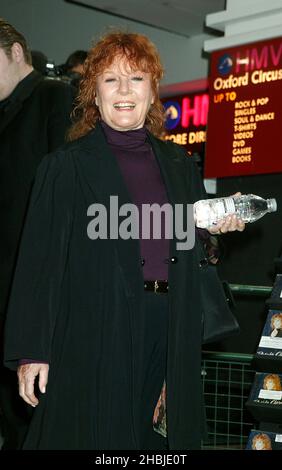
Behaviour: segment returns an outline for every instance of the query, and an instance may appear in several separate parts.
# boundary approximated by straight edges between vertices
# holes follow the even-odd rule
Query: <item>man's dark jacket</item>
[[[36,170],[43,156],[53,151],[64,143],[66,131],[70,124],[70,115],[73,99],[73,90],[69,85],[55,80],[46,79],[33,70],[18,86],[12,94],[0,107],[0,218],[1,222],[0,239],[0,321],[3,320],[6,309],[19,241],[31,188]]]
[[[142,313],[143,281],[139,244],[139,240],[107,239],[90,240],[87,233],[87,227],[92,218],[87,215],[88,207],[94,203],[102,203],[109,210],[110,195],[118,196],[120,205],[131,201],[117,163],[109,148],[99,124],[89,134],[65,146],[43,160],[38,171],[22,241],[11,297],[6,328],[5,364],[15,369],[19,358],[33,358],[50,363],[49,380],[46,394],[41,396],[24,445],[24,449],[136,449],[140,449],[139,429],[144,373],[142,361],[142,350],[145,339],[144,317]],[[170,242],[170,256],[176,258],[169,266],[169,326],[167,372],[167,417],[169,448],[178,450],[199,448],[203,422],[203,411],[201,377],[201,354],[202,312],[200,296],[200,253],[197,249],[177,251],[175,238]],[[150,135],[150,140],[162,173],[171,203],[191,204],[203,196],[202,185],[196,166],[177,145],[159,140]]]

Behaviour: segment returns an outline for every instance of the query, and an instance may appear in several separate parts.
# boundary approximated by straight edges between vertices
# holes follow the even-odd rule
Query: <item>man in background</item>
[[[83,50],[76,50],[68,56],[68,57],[65,64],[66,71],[67,73],[72,72],[81,74],[83,73],[84,63],[87,57],[87,51]]]
[[[3,328],[20,239],[31,189],[36,170],[43,156],[48,153],[52,152],[64,142],[66,133],[70,123],[70,114],[75,91],[69,84],[54,80],[47,79],[33,69],[31,55],[25,39],[15,28],[0,17],[0,218],[1,222],[0,241],[0,336],[1,350],[3,342]],[[17,394],[17,380],[16,375],[0,365],[0,419],[1,429],[4,439],[3,449],[13,449],[20,448],[29,418],[28,413]]]
[[[62,65],[62,69],[65,77],[67,77],[72,86],[74,86],[78,92],[80,79],[81,79],[84,67],[84,63],[87,58],[87,51],[83,50],[76,50],[67,57],[66,63]]]

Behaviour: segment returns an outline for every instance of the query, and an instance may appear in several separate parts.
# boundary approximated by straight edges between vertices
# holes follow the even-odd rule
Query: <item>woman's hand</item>
[[[39,389],[41,393],[45,393],[48,381],[49,365],[45,363],[31,363],[19,366],[17,372],[18,376],[19,388],[19,394],[25,402],[34,407],[38,405],[39,401],[34,392],[34,385],[35,379],[39,374]]]
[[[209,233],[213,235],[227,233],[227,232],[238,231],[242,232],[245,228],[245,223],[239,218],[236,215],[232,214],[234,215],[229,215],[220,220],[218,223],[212,226],[207,229]],[[238,192],[232,195],[230,196],[232,197],[237,197],[241,196],[241,192]]]
[[[224,218],[217,223],[217,224],[212,226],[207,229],[211,235],[221,234],[234,231],[243,231],[245,228],[245,223],[235,215],[231,215]]]

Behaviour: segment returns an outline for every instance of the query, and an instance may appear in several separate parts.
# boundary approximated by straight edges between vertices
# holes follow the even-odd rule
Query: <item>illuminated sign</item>
[[[162,100],[164,105],[166,118],[165,125],[166,132],[164,136],[164,140],[171,140],[183,146],[191,153],[201,153],[203,150],[203,146],[206,140],[206,129],[209,101],[209,97],[207,93],[191,93],[183,95],[172,97]]]
[[[205,177],[210,178],[217,177],[282,172],[282,141],[280,137],[282,126],[282,38],[270,40],[231,48],[227,50],[214,52],[211,58],[210,91],[210,102],[207,131],[207,143],[205,159]]]

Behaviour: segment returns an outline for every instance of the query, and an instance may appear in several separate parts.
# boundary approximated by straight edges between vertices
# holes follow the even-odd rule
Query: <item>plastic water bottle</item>
[[[219,222],[223,218],[229,215],[235,214],[235,215],[246,223],[254,222],[262,217],[269,212],[275,212],[277,209],[276,199],[273,198],[269,199],[264,199],[258,196],[251,194],[236,196],[203,200],[197,201],[194,205],[194,213],[195,225],[200,228],[207,228]]]

